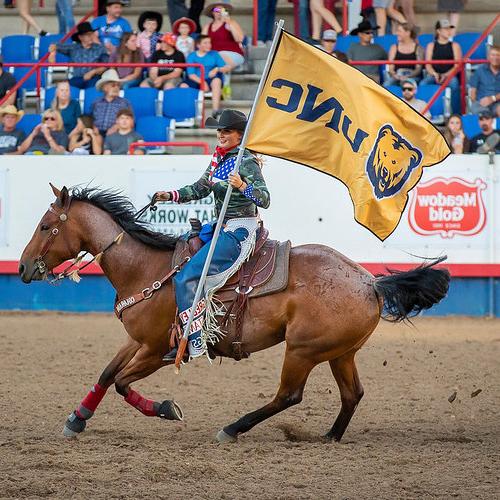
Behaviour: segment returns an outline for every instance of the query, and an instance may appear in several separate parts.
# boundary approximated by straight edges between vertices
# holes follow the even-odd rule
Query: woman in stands
[[[330,10],[325,7],[324,0],[310,0],[311,23],[312,29],[312,38],[319,41],[322,29],[323,21],[329,25],[338,33],[342,33],[342,28],[335,16]]]
[[[210,37],[212,49],[218,52],[222,57],[231,70],[244,63],[244,54],[242,44],[244,38],[244,34],[242,29],[238,22],[230,17],[232,10],[232,5],[223,2],[219,2],[207,6],[204,11],[205,15],[213,18],[212,22],[205,24],[202,29],[202,34]]]
[[[196,41],[196,46],[197,50],[191,53],[187,59],[187,63],[198,63],[203,65],[205,72],[205,82],[201,81],[200,70],[196,67],[188,67],[186,71],[187,75],[184,86],[187,85],[193,88],[199,88],[204,91],[212,91],[212,116],[217,118],[220,114],[220,105],[222,89],[223,74],[231,71],[231,67],[225,61],[217,51],[211,50],[211,39],[206,35],[201,35]]]
[[[447,120],[444,136],[453,153],[458,154],[468,153],[470,150],[470,142],[464,133],[462,119],[459,114],[452,114]]]
[[[406,23],[397,26],[396,33],[398,42],[390,47],[388,58],[391,60],[404,61],[408,60],[408,64],[396,65],[389,65],[389,77],[384,83],[384,87],[395,85],[401,85],[401,82],[409,78],[418,81],[420,80],[422,71],[422,65],[418,64],[412,64],[411,61],[419,60],[423,59],[423,49],[418,45],[417,36],[415,28]]]
[[[229,185],[233,187],[225,217],[224,226],[219,236],[209,271],[210,278],[205,287],[205,297],[195,306],[196,311],[188,342],[190,357],[197,357],[206,353],[206,342],[217,339],[219,333],[215,316],[217,307],[213,303],[213,295],[242,264],[250,256],[255,244],[257,232],[260,226],[258,208],[268,208],[270,204],[270,196],[263,177],[260,162],[250,151],[245,150],[239,172],[232,173],[238,151],[247,122],[246,117],[241,111],[225,109],[218,120],[209,117],[206,122],[206,127],[217,129],[217,146],[209,166],[199,180],[193,184],[174,191],[160,191],[156,193],[156,198],[161,201],[172,201],[178,203],[184,203],[205,198],[212,193],[215,199],[216,213],[220,212]],[[210,223],[203,226],[199,236],[205,244],[191,259],[174,278],[176,299],[181,325],[185,326],[189,315],[189,309],[194,301],[195,293],[209,249],[208,242],[213,238],[214,224]],[[166,361],[176,360],[177,347],[165,356]]]
[[[98,155],[102,154],[103,143],[103,139],[98,129],[94,124],[94,118],[90,115],[83,115],[78,118],[77,125],[69,135],[69,150],[72,154],[87,155]]]
[[[18,7],[19,14],[24,21],[25,25],[24,33],[27,34],[29,33],[29,28],[31,27],[41,36],[47,35],[47,32],[40,27],[32,16],[31,14],[32,4],[32,0],[17,0],[16,3],[17,9]]]
[[[64,154],[68,146],[68,137],[64,129],[61,115],[58,110],[49,109],[44,112],[42,116],[42,123],[37,125],[20,146],[18,150],[19,154],[43,155],[50,154]]]
[[[451,40],[453,27],[447,19],[442,19],[437,22],[435,28],[435,40],[427,45],[425,56],[425,60],[458,60],[463,56],[459,45]],[[441,85],[453,70],[459,65],[450,63],[448,64],[426,64],[425,68],[427,72],[427,76],[422,80],[421,84],[436,84]],[[454,76],[451,80],[448,85],[451,89],[452,95],[452,107],[454,112],[458,112],[460,107],[459,84],[457,76]]]
[[[54,109],[59,111],[62,117],[64,125],[64,131],[68,134],[76,127],[78,118],[81,114],[81,109],[79,101],[71,98],[70,89],[70,85],[68,80],[64,80],[57,83],[55,97],[51,106]]]
[[[116,62],[121,63],[144,63],[144,57],[143,53],[138,46],[138,39],[136,33],[128,32],[123,34],[119,45],[112,54],[110,58],[110,63]],[[122,89],[139,86],[142,80],[143,67],[115,67],[122,83]]]

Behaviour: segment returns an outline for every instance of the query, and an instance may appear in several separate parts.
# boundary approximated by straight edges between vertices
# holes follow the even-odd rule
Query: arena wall
[[[347,190],[339,181],[305,167],[274,158],[265,158],[264,172],[272,197],[271,208],[260,213],[274,238],[291,240],[293,244],[320,243],[336,248],[374,273],[384,272],[386,267],[404,269],[421,263],[421,258],[448,255],[448,265],[453,277],[449,295],[431,314],[500,315],[500,201],[499,166],[489,164],[487,155],[453,155],[440,165],[425,169],[421,182],[412,192],[398,228],[385,242],[381,242],[366,229],[357,224],[353,217],[353,208]],[[18,260],[38,222],[53,198],[48,182],[61,186],[88,185],[121,190],[131,198],[136,207],[143,207],[155,190],[176,188],[198,179],[210,159],[206,156],[84,157],[62,156],[27,157],[3,156],[0,166],[0,309],[81,311],[112,311],[114,292],[98,268],[91,268],[78,285],[68,281],[56,287],[45,283],[22,284],[17,275]],[[148,216],[155,228],[161,231],[179,234],[187,229],[187,218],[197,215],[205,222],[213,216],[213,199],[208,199],[186,205],[162,204],[156,213]]]

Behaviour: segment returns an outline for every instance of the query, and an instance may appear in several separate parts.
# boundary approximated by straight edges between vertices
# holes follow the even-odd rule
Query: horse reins
[[[58,216],[58,222],[51,232],[41,250],[40,255],[36,258],[35,263],[41,275],[47,274],[47,266],[43,259],[48,252],[60,230],[60,226],[68,220],[68,213],[72,201],[72,197],[68,195],[61,212],[57,212],[53,203],[49,206],[49,211]],[[51,285],[67,277],[79,283],[80,279],[79,272],[80,272],[94,262],[99,263],[104,253],[116,244],[120,243],[125,233],[123,230],[98,254],[94,256],[91,260],[80,267],[71,271],[70,269],[79,264],[89,253],[88,251],[77,257],[60,273],[50,281]],[[135,220],[139,218],[149,209],[156,212],[157,208],[155,205],[157,201],[155,194],[149,203],[137,212],[134,216]]]

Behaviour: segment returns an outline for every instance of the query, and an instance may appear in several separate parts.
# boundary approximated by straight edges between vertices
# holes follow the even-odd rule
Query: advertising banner
[[[197,218],[204,224],[215,220],[214,199],[211,194],[208,198],[183,204],[171,203],[158,203],[156,212],[149,210],[144,216],[144,220],[148,221],[156,231],[177,236],[190,230],[189,218]],[[200,170],[178,170],[174,169],[156,170],[140,170],[132,169],[131,175],[132,195],[132,200],[137,209],[141,208],[149,202],[156,191],[174,189],[193,183],[200,177]],[[165,186],[168,178],[169,187]]]

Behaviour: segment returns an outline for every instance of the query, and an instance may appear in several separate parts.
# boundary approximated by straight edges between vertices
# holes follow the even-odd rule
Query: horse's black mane
[[[125,232],[135,239],[153,248],[164,250],[174,250],[178,238],[172,235],[164,234],[151,230],[148,223],[136,220],[135,217],[136,210],[130,200],[120,192],[95,188],[84,187],[84,188],[75,187],[71,189],[71,195],[75,201],[80,201],[87,202],[107,212],[113,219],[118,224],[122,227]]]

